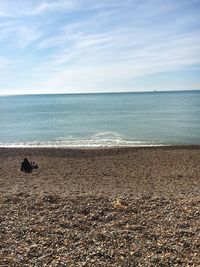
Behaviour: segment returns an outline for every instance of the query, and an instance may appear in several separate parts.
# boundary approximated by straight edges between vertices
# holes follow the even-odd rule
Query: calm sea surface
[[[190,92],[171,92],[139,93],[99,94],[57,95],[5,96],[0,96],[0,146],[67,146],[72,147],[95,146],[134,146],[170,144],[200,144],[200,91],[192,91]]]

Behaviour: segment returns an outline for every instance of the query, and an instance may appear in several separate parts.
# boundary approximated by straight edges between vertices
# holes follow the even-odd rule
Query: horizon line
[[[0,97],[3,96],[25,96],[42,95],[83,95],[100,94],[119,94],[144,93],[161,93],[178,92],[193,92],[200,91],[200,89],[190,89],[192,90],[186,89],[187,90],[182,89],[180,90],[155,90],[139,91],[135,90],[131,91],[124,91],[102,92],[79,92],[69,93],[65,92],[55,93],[29,93],[25,94],[21,93],[11,94],[1,94],[0,92]]]

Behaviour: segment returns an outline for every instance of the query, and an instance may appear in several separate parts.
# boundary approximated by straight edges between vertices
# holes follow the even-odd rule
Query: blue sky
[[[102,92],[125,91],[175,90],[200,89],[200,0],[194,0],[113,0],[0,0],[0,94],[58,93]]]

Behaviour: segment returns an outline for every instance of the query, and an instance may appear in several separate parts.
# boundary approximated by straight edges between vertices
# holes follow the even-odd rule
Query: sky
[[[102,92],[115,92],[163,90],[193,90],[200,89],[200,0],[94,0],[0,0],[0,94],[27,94],[50,93],[79,93]]]

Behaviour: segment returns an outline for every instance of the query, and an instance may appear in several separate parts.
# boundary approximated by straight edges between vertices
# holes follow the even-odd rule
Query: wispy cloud
[[[53,91],[58,88],[62,91],[98,91],[107,90],[111,91],[116,89],[125,90],[133,88],[135,79],[139,77],[147,79],[150,75],[154,75],[156,84],[156,75],[167,72],[184,71],[183,83],[185,83],[186,70],[191,71],[191,67],[197,69],[200,64],[200,39],[199,14],[200,7],[197,0],[188,1],[184,0],[175,2],[171,0],[164,2],[160,0],[141,1],[135,0],[120,1],[108,0],[85,0],[47,1],[40,0],[23,2],[18,0],[14,1],[0,1],[0,49],[3,53],[3,57],[13,61],[13,67],[4,68],[9,75],[14,76],[13,69],[20,71],[21,82],[18,82],[18,87],[32,90],[36,88]],[[7,88],[11,87],[7,80]],[[20,60],[20,67],[17,67]]]
[[[40,15],[46,12],[50,12],[54,11],[55,12],[59,10],[70,9],[74,7],[76,3],[76,0],[58,0],[54,1],[48,0],[44,1],[36,0],[32,1],[28,1],[14,0],[16,1],[10,0],[6,0],[8,1],[1,0],[0,3],[0,17],[16,17],[29,16],[33,16]]]

